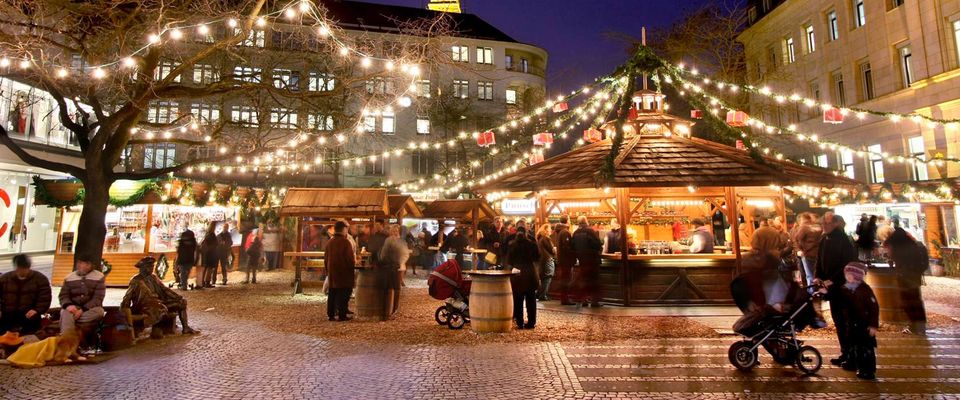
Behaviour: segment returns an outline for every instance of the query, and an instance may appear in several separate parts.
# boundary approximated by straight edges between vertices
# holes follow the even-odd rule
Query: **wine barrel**
[[[510,280],[511,273],[502,271],[475,271],[469,273],[472,279],[470,296],[469,311],[472,327],[475,331],[483,333],[494,332],[509,332],[513,321],[513,298]]]
[[[870,268],[866,274],[865,281],[873,290],[878,302],[880,314],[880,322],[891,324],[904,324],[909,322],[901,301],[900,287],[896,268],[884,267],[878,268]]]
[[[384,291],[380,286],[378,280],[378,272],[372,269],[362,268],[357,268],[357,288],[355,297],[356,303],[356,317],[362,319],[379,319],[383,316],[384,297]]]

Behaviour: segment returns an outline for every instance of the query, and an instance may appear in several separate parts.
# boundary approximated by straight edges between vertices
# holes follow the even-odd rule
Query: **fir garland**
[[[85,196],[85,188],[79,188],[73,199],[61,200],[53,196],[47,189],[47,183],[55,181],[48,181],[44,180],[38,176],[33,176],[32,183],[35,189],[35,196],[37,200],[51,207],[61,208],[62,207],[70,207],[83,204]],[[109,204],[118,207],[126,207],[131,205],[140,203],[148,193],[159,191],[158,180],[150,180],[146,182],[136,191],[127,198],[121,198],[109,197]],[[71,180],[67,181],[56,181],[59,182],[82,183],[82,181],[76,180]]]

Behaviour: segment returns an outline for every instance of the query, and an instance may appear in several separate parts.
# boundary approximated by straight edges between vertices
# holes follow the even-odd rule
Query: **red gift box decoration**
[[[478,146],[483,147],[491,146],[496,144],[495,135],[493,131],[487,131],[479,134],[477,138],[477,142]]]
[[[536,164],[544,161],[544,157],[543,153],[539,152],[534,152],[530,154],[529,159],[529,165],[534,165]]]
[[[843,123],[844,117],[842,112],[839,108],[835,107],[831,107],[823,112],[823,122],[831,124],[839,124]]]
[[[701,119],[703,118],[703,114],[702,110],[695,109],[690,111],[690,115],[692,119]]]
[[[726,122],[729,126],[734,127],[743,127],[747,125],[747,121],[749,117],[745,112],[741,111],[736,111],[732,110],[727,112],[726,118]]]
[[[568,110],[569,108],[568,103],[564,102],[559,102],[554,105],[552,111],[555,113],[563,112]]]
[[[552,144],[554,141],[553,133],[543,132],[545,133],[540,133],[533,135],[533,139],[534,145],[543,145]]]
[[[594,143],[603,140],[603,136],[602,132],[594,128],[590,128],[583,132],[583,138],[585,142]]]
[[[741,150],[746,150],[745,147],[745,146],[742,140],[736,140],[736,149]]]

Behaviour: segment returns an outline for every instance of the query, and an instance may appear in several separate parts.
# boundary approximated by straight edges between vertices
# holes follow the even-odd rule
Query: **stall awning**
[[[390,216],[398,218],[403,218],[407,217],[418,218],[422,217],[422,211],[410,195],[388,195],[389,211]]]
[[[563,154],[492,181],[478,188],[482,191],[538,191],[544,189],[567,189],[608,187],[682,187],[691,185],[701,187],[740,187],[782,185],[856,186],[857,182],[827,171],[769,157],[754,159],[745,151],[710,141],[694,138],[684,138],[679,135],[633,135],[624,139],[619,156],[614,163],[614,180],[602,183],[599,174],[612,147],[611,139],[606,139]]]
[[[379,217],[384,218],[389,215],[388,195],[386,189],[352,189],[292,188],[287,190],[280,211],[280,215],[287,216],[326,217]]]
[[[477,220],[491,219],[497,215],[496,211],[484,200],[478,199],[469,199],[465,200],[438,200],[431,203],[426,206],[423,212],[423,217],[427,218],[438,219],[471,220],[476,216]]]

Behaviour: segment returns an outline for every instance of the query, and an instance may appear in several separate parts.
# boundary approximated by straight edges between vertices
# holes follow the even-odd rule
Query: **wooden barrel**
[[[471,326],[475,331],[484,333],[489,332],[509,332],[513,323],[513,299],[509,273],[494,275],[486,275],[470,272],[472,278],[471,291],[469,297],[469,312],[471,319]]]
[[[383,300],[384,291],[378,286],[377,271],[363,268],[365,269],[357,269],[357,281],[355,298],[356,302],[356,317],[363,319],[377,319],[381,318],[383,312],[384,298]]]
[[[870,268],[866,274],[865,281],[873,290],[878,302],[881,322],[891,324],[904,324],[910,322],[902,306],[899,282],[897,272],[895,268],[884,267],[886,268]]]

